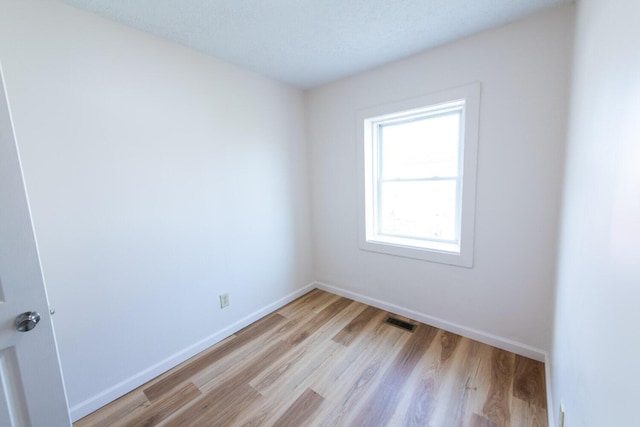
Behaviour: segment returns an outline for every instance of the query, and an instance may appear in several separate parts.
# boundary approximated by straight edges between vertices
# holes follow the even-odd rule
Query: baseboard
[[[547,409],[548,427],[555,427],[556,423],[556,419],[555,408],[553,404],[552,394],[551,377],[551,362],[549,352],[545,352],[545,383],[546,387]]]
[[[243,328],[276,310],[308,292],[316,287],[315,283],[311,283],[266,306],[179,352],[98,394],[70,408],[71,417],[74,422],[142,385],[217,343]]]
[[[486,332],[451,322],[413,310],[393,304],[382,301],[374,298],[320,282],[316,282],[315,287],[322,290],[367,304],[383,310],[395,313],[447,331],[461,335],[489,345],[521,355],[538,361],[545,362],[546,352],[540,349]]]

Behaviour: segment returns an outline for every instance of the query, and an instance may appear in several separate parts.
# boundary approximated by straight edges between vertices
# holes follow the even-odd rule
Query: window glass
[[[401,237],[456,242],[456,180],[451,180],[439,181],[391,182],[383,183],[381,187],[380,226],[379,234]]]
[[[460,137],[459,129],[461,112],[457,111],[451,113],[416,119],[406,122],[384,124],[380,126],[380,139],[383,162],[383,179],[406,179],[445,176],[456,176],[458,168],[458,153]]]

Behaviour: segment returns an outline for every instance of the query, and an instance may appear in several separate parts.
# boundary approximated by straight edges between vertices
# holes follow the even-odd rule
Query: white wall
[[[639,376],[636,368],[640,351],[640,250],[640,118],[640,29],[637,22],[640,11],[640,3],[636,0],[601,1],[581,0],[578,8],[574,77],[558,277],[554,343],[552,365],[555,407],[551,409],[557,420],[559,402],[563,401],[566,411],[565,427],[582,426],[638,426]]]
[[[567,6],[436,49],[311,91],[307,99],[312,177],[312,209],[314,220],[316,273],[319,280],[344,290],[380,300],[460,326],[543,350],[549,349],[559,209],[566,126],[568,87],[573,31],[573,6]],[[480,122],[475,245],[475,266],[471,269],[362,251],[358,247],[357,203],[356,112],[360,109],[413,97],[475,82],[482,83]]]
[[[170,365],[248,322],[246,318],[301,289],[313,279],[310,257],[308,195],[303,93],[230,65],[55,2],[0,0],[0,59],[3,64],[51,305],[57,310],[54,319],[64,375],[74,419]],[[218,294],[229,291],[232,305],[222,311],[218,308]]]

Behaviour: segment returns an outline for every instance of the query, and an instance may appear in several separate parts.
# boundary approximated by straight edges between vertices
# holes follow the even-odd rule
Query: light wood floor
[[[177,367],[77,422],[74,426],[325,426],[425,426],[440,427],[547,426],[543,364],[418,322],[413,333],[384,322],[389,314],[372,307],[315,289],[306,295],[251,325]]]

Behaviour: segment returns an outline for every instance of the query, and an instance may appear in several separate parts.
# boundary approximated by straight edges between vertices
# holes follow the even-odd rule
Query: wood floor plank
[[[264,395],[269,395],[273,393],[292,393],[299,385],[310,381],[309,377],[321,375],[324,371],[323,369],[338,351],[339,352],[343,349],[336,343],[328,342],[321,348],[311,348],[303,347],[291,352],[287,357],[282,359],[271,367],[258,374],[250,383],[257,391]]]
[[[448,373],[448,367],[451,359],[449,354],[445,351],[443,356],[443,350],[451,347],[448,343],[443,331],[439,331],[431,346],[425,352],[414,373],[408,380],[404,387],[405,398],[400,401],[391,423],[413,426],[429,426],[436,412],[439,394],[444,379]]]
[[[324,331],[331,328],[335,323],[340,321],[345,324],[351,319],[347,316],[352,316],[354,310],[358,312],[366,307],[364,305],[345,299],[341,299],[329,305],[319,313],[314,315],[307,321],[303,322],[296,328],[294,328],[281,337],[284,341],[284,347],[291,351],[290,356],[300,349],[304,352],[309,347],[323,336]],[[237,366],[229,366],[221,376],[226,377],[233,373],[237,378],[236,371],[242,370],[244,374],[252,371],[246,367],[255,366],[255,360],[263,358],[258,352],[251,355],[240,363],[236,363]],[[202,382],[202,377],[195,380],[203,391],[207,391],[216,386],[221,380],[220,376],[213,377],[209,376],[208,382]],[[266,366],[258,372],[255,372],[253,378],[248,378],[252,385],[256,384],[256,377],[265,375],[268,370]],[[268,344],[264,347],[260,348],[261,351],[272,346]],[[342,318],[347,315],[346,319]]]
[[[513,396],[540,408],[546,408],[546,391],[544,367],[543,363],[519,355],[515,355],[515,368],[513,392]]]
[[[459,342],[462,338],[461,336],[447,331],[443,331],[441,337],[441,349],[440,358],[442,363],[446,362],[453,354],[455,351]]]
[[[292,345],[298,345],[320,328],[329,320],[350,305],[354,301],[344,298],[340,298],[327,306],[314,316],[307,322],[304,323],[298,331],[290,336],[287,342]]]
[[[314,352],[307,352],[301,347],[297,358],[292,357],[292,350],[288,353],[286,358],[282,358],[271,365],[276,367],[266,371],[271,371],[266,376],[267,387],[261,383],[266,379],[259,374],[248,385],[257,383],[262,396],[279,396],[279,399],[255,399],[235,420],[234,425],[244,426],[273,425],[276,419],[280,418],[283,414],[305,390],[309,388],[314,379],[323,373],[325,365],[329,363],[333,353],[341,351],[343,347],[336,343],[328,341],[326,345]],[[280,368],[291,358],[295,358],[295,362],[285,369]]]
[[[273,425],[273,420],[281,417],[288,407],[293,404],[298,395],[289,395],[287,396],[282,396],[278,399],[272,399],[263,396],[253,401],[234,421],[234,425],[243,427],[258,426],[268,426]]]
[[[191,383],[186,383],[171,393],[166,395],[161,399],[147,406],[144,411],[141,411],[136,415],[125,420],[121,423],[117,423],[111,424],[115,427],[117,426],[130,427],[139,427],[143,426],[148,427],[157,425],[162,421],[177,411],[182,407],[195,399],[203,393]]]
[[[406,383],[404,389],[407,394],[404,400],[400,402],[391,423],[416,426],[439,425],[448,425],[455,426],[462,425],[468,420],[469,402],[473,392],[470,382],[470,377],[475,373],[477,362],[477,357],[473,342],[443,331],[441,330],[431,346],[421,359],[413,374]]]
[[[326,341],[325,345],[312,351],[306,351],[304,347],[296,349],[298,357],[293,357],[290,353],[283,359],[276,363],[276,368],[269,372],[264,377],[259,375],[249,384],[255,387],[264,396],[279,396],[279,399],[265,399],[256,401],[244,411],[237,421],[237,425],[243,426],[266,425],[264,426],[278,425],[276,421],[281,418],[288,408],[308,390],[316,379],[322,375],[334,357],[339,357],[340,352],[345,350],[344,347],[332,341]],[[284,370],[280,367],[291,358],[295,359],[291,366]]]
[[[245,345],[230,353],[221,359],[201,370],[191,378],[192,382],[204,392],[207,392],[220,383],[236,375],[246,366],[250,366],[254,360],[262,357],[263,352],[269,349],[272,343],[277,342],[282,342],[294,330],[298,327],[301,319],[292,319],[284,324],[269,331],[253,340],[250,345]]]
[[[276,313],[259,320],[252,328],[246,328],[235,335],[235,339],[226,341],[201,357],[197,357],[190,363],[185,365],[170,375],[143,390],[150,402],[158,399],[182,383],[186,381],[201,371],[240,347],[248,344],[258,336],[271,329],[276,327],[284,322],[286,318]]]
[[[345,346],[349,346],[353,340],[360,336],[360,332],[372,321],[373,321],[380,312],[380,310],[373,307],[369,306],[354,319],[337,334],[331,339]]]
[[[509,426],[511,417],[510,414],[510,401],[511,389],[514,371],[515,354],[496,348],[492,352],[491,386],[483,410],[484,416],[500,427]]]
[[[249,384],[258,375],[274,364],[281,360],[282,356],[290,352],[292,348],[290,344],[281,341],[273,343],[261,352],[256,354],[255,358],[240,369],[231,377],[222,383],[218,382],[212,382],[209,386],[213,388],[222,388],[239,384]]]
[[[469,395],[468,404],[469,415],[475,413],[482,416],[484,408],[488,398],[491,387],[493,356],[493,352],[494,348],[483,344],[477,343],[477,365],[474,367],[472,375],[469,381],[469,386],[472,391]],[[463,339],[472,342],[474,340]]]
[[[334,406],[330,412],[322,417],[322,421],[321,425],[326,426],[348,425],[345,421],[350,418],[351,410],[356,407],[363,397],[367,395],[367,391],[376,387],[373,385],[375,376],[380,374],[382,364],[380,360],[374,360],[361,371],[359,375],[347,390],[340,401],[340,405],[336,407]]]
[[[314,289],[310,292],[281,308],[276,312],[288,318],[296,318],[305,317],[319,312],[331,303],[340,298],[333,294]]]
[[[296,400],[274,424],[275,425],[281,427],[299,427],[309,423],[314,413],[325,399],[310,388],[309,388]]]
[[[514,397],[511,403],[511,418],[521,422],[516,425],[523,427],[547,427],[547,411],[543,408],[525,401],[521,399]]]
[[[395,411],[399,393],[418,361],[434,339],[438,331],[437,329],[427,325],[421,324],[416,329],[385,374],[381,385],[354,421],[354,425],[369,426],[385,426]]]
[[[127,421],[130,417],[134,417],[140,412],[144,410],[150,403],[140,388],[123,396],[101,409],[88,415],[74,423],[74,427],[110,427]]]
[[[497,427],[499,426],[488,419],[481,416],[475,413],[473,413],[469,427]]]
[[[453,425],[463,425],[471,416],[471,403],[474,399],[477,393],[477,388],[474,384],[473,380],[480,361],[479,348],[479,343],[465,338],[461,338],[457,347],[460,351],[456,351],[453,356],[444,363],[450,365],[445,375],[439,396],[441,401],[447,401],[452,403],[445,405],[438,405],[439,416],[435,418],[435,423],[444,421],[445,420]]]
[[[387,313],[381,312],[380,322],[374,330],[367,335],[367,339],[361,339],[350,346],[341,359],[334,363],[324,376],[313,385],[314,389],[324,396],[331,396],[333,406],[325,405],[323,409],[318,416],[318,425],[325,426],[337,426],[350,425],[359,407],[363,405],[377,388],[381,382],[384,371],[391,364],[395,357],[399,353],[411,334],[381,322]]]
[[[343,384],[348,383],[356,378],[359,371],[374,359],[383,357],[391,361],[410,336],[407,332],[387,325],[383,321],[387,313],[379,309],[377,314],[371,323],[361,330],[361,336],[354,340],[342,357],[333,364],[328,372],[314,385],[314,389],[323,395],[334,392],[337,384]]]
[[[342,329],[363,311],[368,306],[354,302],[328,321],[301,344],[297,346],[284,358],[257,376],[250,384],[263,395],[298,396],[303,390],[312,386],[320,378],[324,377],[336,360],[341,360],[345,347],[328,339]],[[280,404],[270,406],[272,414],[263,421],[267,424],[274,421],[274,417],[283,412],[290,403],[281,399]],[[265,404],[257,411],[263,413]]]
[[[431,394],[437,392],[444,370],[440,361],[442,331],[438,331],[431,344],[423,354],[412,373],[404,384],[401,391],[401,397],[398,402],[394,413],[388,424],[393,425],[428,425],[433,415],[437,402],[437,394]]]
[[[209,383],[208,388],[200,387],[204,394],[201,398],[194,400],[179,410],[177,415],[171,418],[167,425],[171,426],[188,425],[227,425],[255,400],[262,396],[249,385],[249,381],[268,366],[280,359],[280,357],[290,351],[291,347],[287,343],[280,341],[272,344],[256,353],[256,357],[240,369],[237,370],[223,381]],[[235,402],[228,396],[234,396],[238,399],[242,399],[243,403]],[[223,403],[234,408],[219,407]],[[206,424],[213,421],[226,424]]]
[[[250,405],[253,401],[263,397],[247,384],[239,384],[235,385],[225,384],[225,386],[215,389],[207,394],[193,405],[190,406],[190,410],[186,411],[182,411],[161,425],[164,427],[191,427],[228,426],[233,425],[234,421],[246,407]]]
[[[324,291],[314,290],[173,369],[74,424],[74,427],[99,426],[276,426],[361,426],[502,427],[506,426],[547,427],[547,419],[543,364],[400,316],[398,318],[418,325],[414,333],[385,323],[386,312]]]

